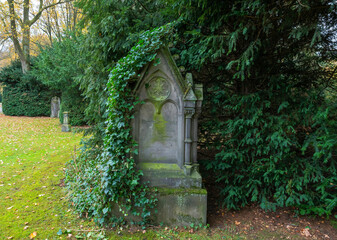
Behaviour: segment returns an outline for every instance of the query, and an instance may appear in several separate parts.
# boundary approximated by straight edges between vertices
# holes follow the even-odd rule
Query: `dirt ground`
[[[280,209],[275,212],[266,212],[258,206],[254,205],[245,207],[239,211],[229,211],[220,207],[218,201],[219,197],[217,188],[213,185],[206,182],[205,183],[208,194],[208,222],[210,225],[211,229],[225,229],[234,234],[244,235],[249,239],[261,239],[261,235],[266,239],[326,239],[337,240],[337,219],[334,223],[336,224],[335,229],[331,220],[321,217],[297,216],[294,209],[288,208]]]

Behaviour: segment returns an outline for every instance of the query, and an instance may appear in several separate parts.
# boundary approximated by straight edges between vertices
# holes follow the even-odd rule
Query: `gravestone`
[[[183,78],[170,53],[168,48],[163,48],[158,51],[157,56],[160,60],[160,64],[150,63],[144,68],[135,89],[135,93],[143,103],[138,105],[133,123],[133,136],[138,145],[138,154],[134,156],[138,167],[143,173],[142,181],[147,182],[150,186],[158,188],[159,193],[158,202],[158,212],[155,221],[173,225],[206,224],[207,194],[206,190],[202,188],[202,182],[197,161],[198,121],[203,98],[203,88],[201,84],[194,84],[190,72]]]
[[[59,117],[60,107],[60,98],[55,96],[55,97],[52,98],[51,103],[51,116],[49,117],[53,118],[57,118]]]

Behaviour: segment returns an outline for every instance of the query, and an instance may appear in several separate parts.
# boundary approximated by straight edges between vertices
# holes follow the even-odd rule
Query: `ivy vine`
[[[136,105],[140,103],[133,94],[131,84],[139,77],[139,73],[143,66],[155,60],[157,50],[166,43],[165,41],[172,31],[172,25],[168,24],[142,33],[138,42],[130,51],[128,55],[118,61],[115,66],[111,71],[107,86],[107,90],[109,94],[107,112],[106,130],[103,151],[96,159],[86,159],[85,154],[78,158],[71,161],[66,174],[66,179],[68,187],[71,191],[71,198],[74,203],[75,208],[82,213],[87,213],[94,218],[97,223],[101,225],[117,218],[111,217],[116,213],[116,209],[120,211],[124,217],[130,213],[141,218],[140,224],[144,224],[148,222],[151,212],[149,211],[155,207],[157,201],[156,197],[147,185],[140,183],[142,172],[136,168],[133,155],[137,153],[137,144],[132,137],[132,130],[131,121],[134,117],[134,110]],[[79,161],[82,161],[82,165],[78,167]]]

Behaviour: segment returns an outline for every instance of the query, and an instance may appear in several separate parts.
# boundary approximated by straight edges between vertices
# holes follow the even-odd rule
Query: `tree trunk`
[[[29,17],[30,4],[30,0],[23,0],[23,18],[22,20],[16,12],[15,4],[20,4],[22,3],[17,3],[12,0],[7,0],[9,11],[11,35],[11,38],[14,44],[15,49],[19,56],[21,62],[23,74],[30,70],[30,29],[33,24],[40,18],[43,11],[62,3],[71,1],[73,0],[58,1],[49,5],[45,6],[43,4],[44,0],[40,0],[40,4],[38,13],[30,20]],[[17,20],[22,30],[22,40],[20,44],[18,33],[17,29]]]
[[[23,32],[22,44],[23,54],[23,58],[21,59],[22,69],[23,73],[25,73],[29,71],[30,69],[30,30],[29,26],[25,27],[25,28]]]
[[[29,9],[30,0],[24,0],[23,20],[23,26],[22,45],[23,55],[23,59],[21,59],[22,69],[23,73],[25,73],[29,71],[30,69],[30,36]]]

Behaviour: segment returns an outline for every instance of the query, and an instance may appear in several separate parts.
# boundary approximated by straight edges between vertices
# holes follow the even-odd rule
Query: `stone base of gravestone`
[[[169,226],[189,226],[192,224],[197,225],[201,224],[206,226],[207,212],[207,192],[205,189],[183,188],[163,188],[158,190],[158,203],[157,207],[158,213],[153,215],[152,221],[156,224],[164,223]]]
[[[150,220],[154,225],[158,225],[163,224],[167,226],[190,226],[191,224],[198,225],[206,225],[207,215],[207,192],[205,189],[191,188],[156,188],[158,193],[157,198],[158,199],[157,206],[154,208],[158,211],[153,210],[151,211]],[[141,220],[140,217],[134,216],[129,212],[126,217],[119,211],[117,206],[114,206],[112,213],[113,215],[119,217],[125,217],[126,220],[129,221],[137,222]]]
[[[191,169],[188,170],[190,174],[186,174],[179,166],[175,164],[155,163],[141,163],[136,166],[143,172],[142,182],[146,183],[147,181],[149,186],[177,188],[202,188],[202,178],[198,171],[198,166],[190,165]]]

